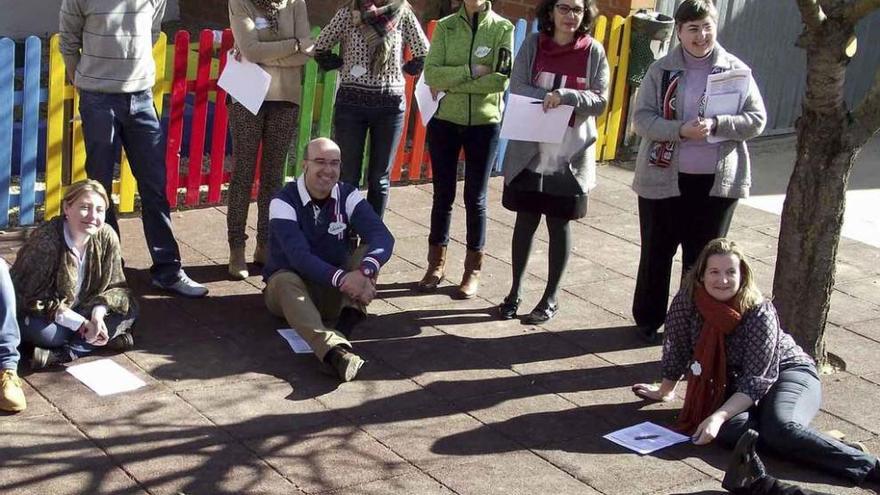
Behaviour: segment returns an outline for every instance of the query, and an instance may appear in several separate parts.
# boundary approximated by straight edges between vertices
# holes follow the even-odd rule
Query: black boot
[[[758,439],[758,433],[754,430],[750,429],[741,436],[736,445],[729,465],[722,482],[722,487],[732,493],[751,493],[750,489],[757,481],[766,476],[766,470],[755,450],[755,445]]]
[[[31,369],[34,371],[55,367],[72,361],[74,359],[64,348],[50,349],[38,347],[34,347],[33,354],[31,360]]]

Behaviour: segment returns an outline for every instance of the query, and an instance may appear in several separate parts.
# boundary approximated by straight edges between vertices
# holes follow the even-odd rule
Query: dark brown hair
[[[542,0],[536,10],[536,17],[538,20],[538,31],[552,36],[554,32],[553,11],[558,0]],[[581,35],[589,33],[595,20],[598,16],[598,10],[595,4],[595,0],[584,0],[584,7],[585,11],[580,24],[575,34]]]
[[[718,18],[718,12],[712,0],[686,0],[679,5],[675,12],[674,17],[676,25],[679,26],[685,23],[695,21],[701,20],[705,18],[710,17],[717,22]]]
[[[740,312],[745,312],[755,307],[762,302],[764,298],[757,285],[753,271],[744,252],[737,243],[725,238],[718,238],[707,243],[694,264],[682,280],[681,288],[693,299],[697,284],[702,285],[709,258],[714,255],[732,255],[738,257],[740,264],[740,287],[733,300]]]

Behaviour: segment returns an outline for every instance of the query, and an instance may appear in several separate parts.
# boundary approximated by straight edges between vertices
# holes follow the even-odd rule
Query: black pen
[[[655,434],[651,434],[649,435],[645,435],[637,436],[636,435],[635,440],[647,440],[659,438],[659,435]]]
[[[543,104],[543,101],[533,101],[531,102],[529,103],[531,104]]]

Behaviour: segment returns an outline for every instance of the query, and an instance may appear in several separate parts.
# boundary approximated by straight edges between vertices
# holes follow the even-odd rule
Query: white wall
[[[20,39],[30,35],[44,36],[58,31],[58,14],[62,0],[0,0],[0,37],[8,37],[16,39]],[[166,11],[165,20],[174,20],[179,19],[179,5],[178,0],[168,0]]]

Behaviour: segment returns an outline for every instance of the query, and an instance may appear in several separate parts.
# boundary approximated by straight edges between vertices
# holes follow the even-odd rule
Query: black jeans
[[[798,462],[856,482],[861,482],[877,462],[877,458],[863,452],[815,430],[808,426],[819,410],[821,399],[821,386],[814,365],[796,365],[781,371],[778,379],[758,405],[728,420],[719,431],[718,439],[723,444],[732,447],[747,429],[752,428],[760,433],[759,446]]]
[[[79,108],[86,151],[86,169],[89,178],[99,181],[110,194],[112,187],[114,165],[120,161],[119,151],[115,144],[117,137],[121,140],[135,177],[141,202],[144,233],[152,260],[151,274],[154,280],[166,285],[174,284],[180,276],[181,268],[179,248],[172,231],[169,204],[166,197],[166,173],[164,140],[150,90],[133,93],[100,93],[80,90]],[[106,222],[119,232],[113,205],[108,205]]]
[[[375,108],[342,104],[336,104],[334,117],[335,139],[340,148],[342,164],[341,181],[360,187],[362,165],[367,135],[369,130],[369,160],[367,170],[367,201],[381,218],[388,203],[390,184],[389,177],[395,155],[403,130],[404,110],[395,108]]]
[[[680,244],[683,252],[683,273],[689,270],[706,244],[713,239],[726,236],[737,203],[736,199],[709,196],[714,180],[714,175],[700,175],[679,173],[680,196],[655,200],[638,197],[638,203],[641,241],[641,253],[632,310],[637,325],[658,328],[665,322],[673,258]]]
[[[465,166],[464,202],[466,210],[466,224],[467,228],[466,243],[469,250],[482,251],[485,242],[486,220],[486,192],[492,167],[496,157],[500,124],[466,126],[460,125],[434,118],[428,123],[426,136],[432,165],[433,198],[429,244],[444,246],[448,244],[453,202],[456,195],[458,160],[460,152],[464,148]]]

